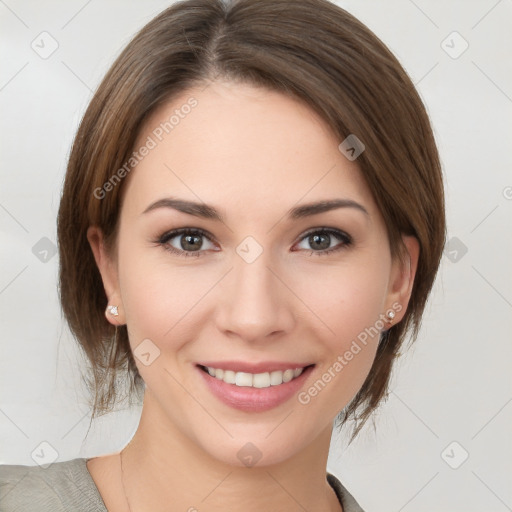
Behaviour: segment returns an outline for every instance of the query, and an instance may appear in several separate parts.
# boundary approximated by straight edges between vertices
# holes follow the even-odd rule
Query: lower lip
[[[225,404],[239,410],[249,412],[259,412],[272,409],[287,401],[298,392],[315,366],[309,366],[304,370],[300,376],[286,383],[280,385],[263,388],[244,387],[226,383],[211,376],[199,367],[196,367],[210,391],[221,401]]]

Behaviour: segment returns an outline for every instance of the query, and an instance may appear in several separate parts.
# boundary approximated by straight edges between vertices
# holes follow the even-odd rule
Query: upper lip
[[[289,369],[304,368],[311,365],[313,363],[287,362],[265,361],[263,362],[255,363],[239,361],[209,361],[207,362],[202,362],[198,363],[200,366],[211,367],[218,369],[229,370],[236,372],[242,372],[254,374],[277,371],[283,371]]]

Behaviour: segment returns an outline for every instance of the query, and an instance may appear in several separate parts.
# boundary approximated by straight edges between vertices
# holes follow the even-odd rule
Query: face
[[[105,254],[94,227],[89,231],[110,304],[119,304],[118,323],[126,323],[138,368],[146,384],[145,413],[167,432],[177,432],[203,452],[230,464],[242,465],[246,443],[252,443],[261,456],[260,465],[283,461],[303,450],[331,426],[334,418],[359,390],[372,365],[386,312],[392,309],[398,322],[405,311],[415,267],[405,269],[391,258],[384,222],[355,161],[350,161],[337,149],[340,142],[317,115],[305,106],[277,92],[226,82],[214,82],[204,89],[191,89],[160,109],[148,120],[135,148],[151,147],[124,182],[117,255]],[[415,262],[413,245],[405,240]],[[166,123],[175,113],[172,129]]]

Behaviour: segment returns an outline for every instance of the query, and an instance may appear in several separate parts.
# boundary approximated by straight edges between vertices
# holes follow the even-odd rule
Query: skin
[[[293,361],[316,364],[301,390],[307,390],[349,347],[360,332],[376,323],[386,311],[400,305],[394,323],[402,319],[410,296],[418,257],[418,242],[412,237],[403,237],[409,256],[404,263],[392,260],[383,219],[355,161],[349,161],[338,149],[339,141],[320,118],[306,106],[282,94],[244,84],[216,81],[203,88],[190,89],[154,113],[141,131],[136,147],[143,145],[151,131],[193,96],[199,103],[125,178],[117,254],[107,254],[100,229],[92,225],[87,233],[110,303],[119,306],[119,316],[106,315],[111,324],[127,324],[132,350],[148,338],[161,353],[148,367],[135,358],[146,387],[140,426],[123,453],[124,480],[131,510],[206,510],[210,511],[313,510],[337,511],[342,510],[325,476],[333,419],[361,388],[375,356],[379,336],[369,339],[367,345],[305,406],[295,397],[269,411],[242,412],[219,401],[204,384],[195,364],[204,360]],[[87,464],[109,510],[128,510],[122,488],[119,453],[91,459]],[[155,242],[162,234],[176,228],[201,228],[213,236],[202,239],[200,258],[177,256]],[[201,218],[164,207],[142,214],[152,202],[169,196],[213,205],[223,215],[224,222]],[[351,206],[293,220],[286,218],[289,209],[309,202],[340,198],[352,200],[363,206],[367,213]],[[353,237],[350,245],[331,235],[330,247],[342,245],[343,249],[320,255],[306,233],[321,226],[341,230]],[[250,264],[235,251],[246,237],[251,235],[264,251]],[[248,441],[257,447],[262,457],[254,467],[245,467],[236,455]],[[180,249],[183,237],[177,236],[166,243]]]

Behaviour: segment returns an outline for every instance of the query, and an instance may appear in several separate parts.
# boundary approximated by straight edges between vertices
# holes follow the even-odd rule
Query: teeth
[[[292,369],[287,369],[283,374],[283,382],[286,383],[292,380],[294,376],[294,370]]]
[[[249,373],[239,372],[237,372],[235,376],[235,383],[237,386],[241,386],[248,387],[253,385],[253,375]]]
[[[255,374],[253,377],[253,387],[259,388],[263,388],[270,387],[270,375],[267,371],[266,373]]]
[[[207,367],[206,369],[211,376],[230,384],[234,384],[241,387],[245,387],[264,388],[278,385],[289,382],[301,375],[305,368],[288,369],[284,371],[277,371],[254,374],[243,372],[236,372],[229,370],[218,369],[211,367]]]
[[[224,374],[223,378],[224,382],[231,384],[235,384],[236,382],[236,375],[234,371],[227,370],[223,372],[225,373]]]
[[[270,373],[270,384],[273,385],[278,385],[282,384],[283,380],[283,372],[281,371],[274,371]]]

